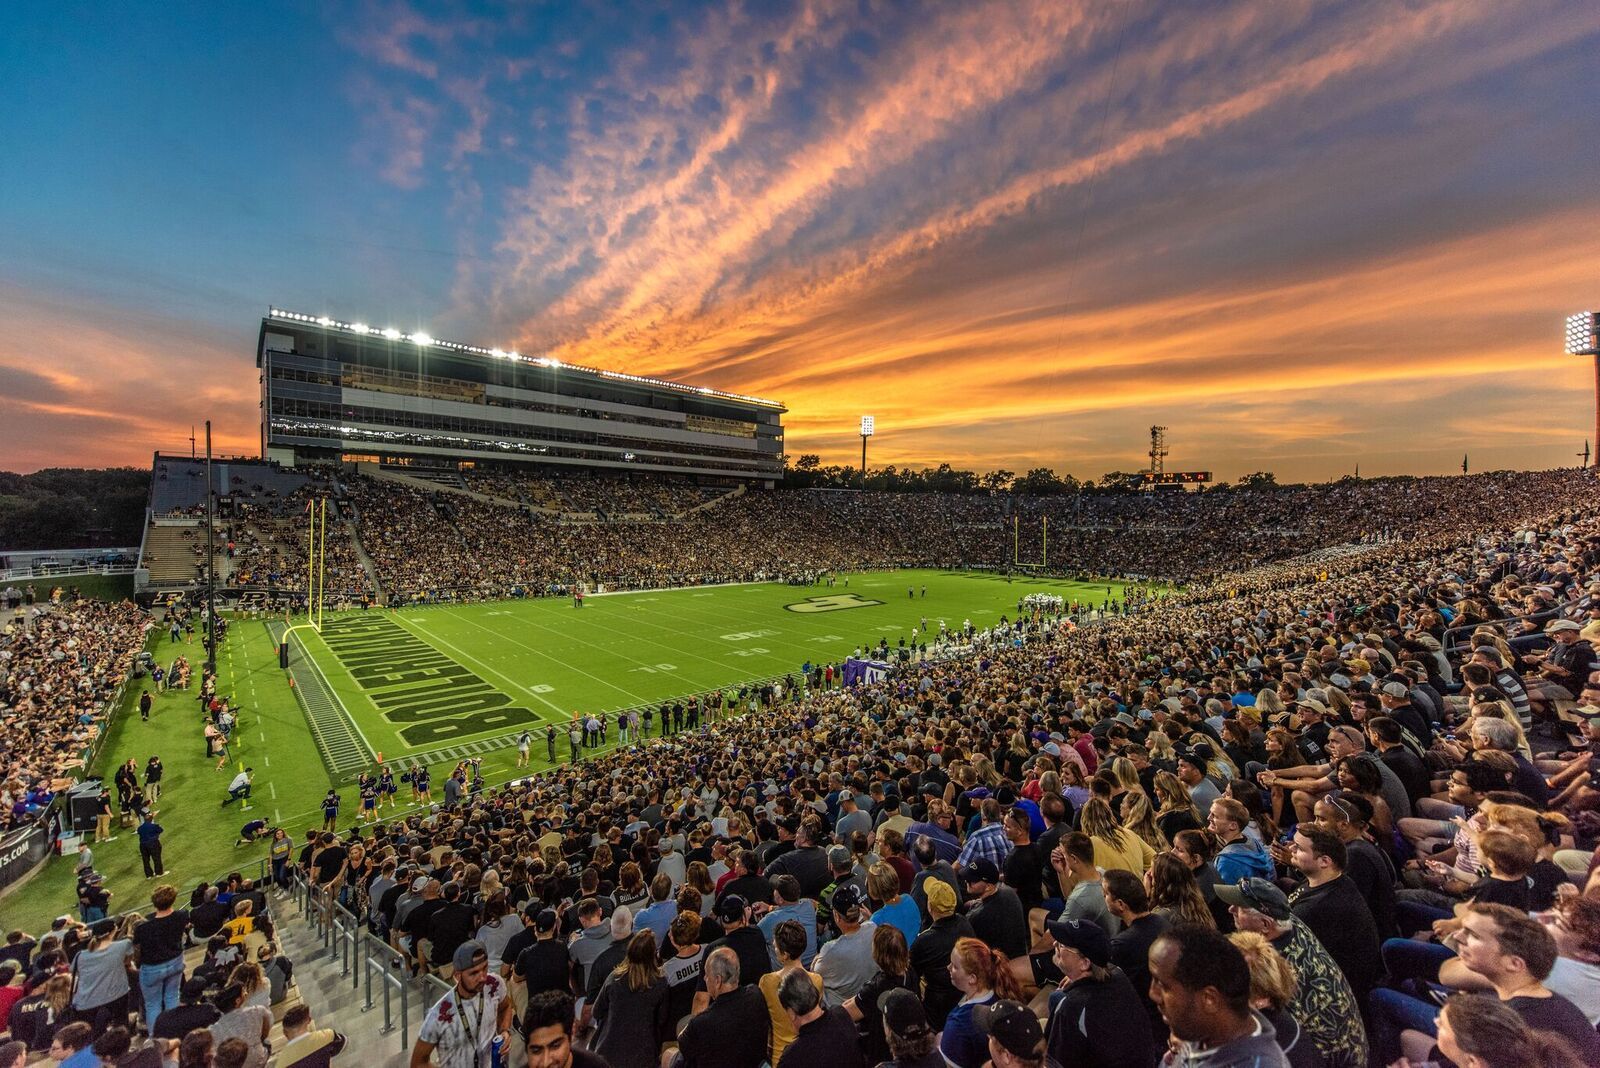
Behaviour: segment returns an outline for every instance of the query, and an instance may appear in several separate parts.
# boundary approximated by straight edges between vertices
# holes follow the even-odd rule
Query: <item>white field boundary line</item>
[[[438,635],[414,629],[414,625],[408,625],[402,621],[399,613],[389,617],[414,637],[426,644],[437,644],[445,646],[455,656],[485,673],[493,676],[509,686],[512,690],[524,693],[554,710],[565,718],[567,714],[561,707],[531,688],[518,683],[508,676],[490,667],[475,657]]]
[[[582,624],[588,627],[599,626],[608,628],[611,634],[620,636],[628,643],[642,642],[664,650],[676,659],[687,657],[702,661],[719,669],[725,669],[729,666],[725,661],[688,650],[679,646],[671,645],[635,634],[622,633],[605,618],[597,620],[590,617]],[[683,631],[666,625],[631,616],[625,623],[640,624],[684,637]],[[530,621],[532,625],[570,639],[572,635],[544,624]],[[658,673],[688,679],[680,671]],[[599,648],[598,644],[580,638],[591,648]]]
[[[379,751],[371,745],[360,727],[358,720],[352,715],[342,699],[334,689],[308,646],[299,636],[298,632],[288,632],[296,641],[300,642],[302,660],[309,664],[329,696],[369,752],[375,755]],[[324,642],[323,649],[337,661],[337,657]],[[319,642],[322,637],[318,631]]]
[[[668,593],[745,586],[782,585],[776,580],[767,579],[703,584],[690,586],[660,587],[646,589],[610,590],[585,594],[585,598],[598,597],[616,597],[645,594]]]
[[[563,661],[549,653],[520,641],[510,635],[479,623],[465,615],[456,617],[461,621],[529,651],[542,658],[557,664],[568,670],[574,671],[606,687],[632,698],[635,703],[649,703],[647,699],[623,687],[599,677],[575,665]],[[600,649],[595,644],[583,639],[577,639],[584,645],[593,650]],[[534,623],[541,630],[561,634],[552,628]],[[568,640],[572,640],[572,635],[561,635]]]

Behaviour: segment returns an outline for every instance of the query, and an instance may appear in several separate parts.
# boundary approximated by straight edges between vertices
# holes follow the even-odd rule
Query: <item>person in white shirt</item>
[[[253,778],[253,767],[247,767],[234,777],[228,788],[228,797],[221,802],[221,808],[236,800],[248,800],[251,794],[251,786]],[[245,809],[249,809],[249,805],[241,805]]]
[[[411,1055],[410,1068],[426,1068],[436,1050],[438,1068],[492,1068],[492,1044],[497,1037],[508,1042],[514,1007],[504,984],[497,975],[490,975],[487,952],[481,943],[469,940],[458,947],[453,957],[454,984],[449,992],[430,1008],[423,1022]]]

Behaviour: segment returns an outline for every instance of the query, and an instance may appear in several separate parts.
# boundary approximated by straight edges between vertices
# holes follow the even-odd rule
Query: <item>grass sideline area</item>
[[[16,580],[0,583],[0,586],[11,586],[21,589],[32,588],[40,602],[48,600],[52,590],[59,587],[67,591],[75,588],[82,597],[101,600],[115,601],[133,598],[134,592],[134,578],[133,574],[109,575],[88,573],[61,576]]]
[[[942,618],[953,631],[969,618],[981,629],[1015,614],[1018,600],[1038,591],[1072,600],[1119,601],[1123,585],[931,570],[853,573],[831,587],[754,584],[590,596],[581,610],[560,597],[328,615],[321,638],[304,631],[308,651],[369,744],[388,759],[422,760],[433,766],[435,799],[456,758],[435,764],[428,752],[534,729],[531,764],[518,770],[513,745],[483,753],[483,774],[491,787],[547,768],[543,725],[567,723],[572,713],[623,708],[799,670],[803,662],[840,662],[854,647],[886,637],[893,646],[925,617],[935,634]],[[138,687],[129,687],[124,706],[111,722],[94,771],[107,777],[131,756],[140,766],[158,752],[166,768],[157,819],[162,825],[166,879],[183,889],[234,868],[252,875],[266,845],[234,847],[241,824],[254,817],[288,829],[297,840],[321,822],[320,802],[331,784],[302,710],[280,667],[269,628],[259,620],[236,619],[219,651],[219,690],[243,709],[229,764],[221,770],[204,753],[197,683],[188,691],[159,692],[148,724],[137,717]],[[35,932],[64,912],[75,912],[73,859],[55,858],[0,902],[7,924]],[[92,846],[116,911],[145,907],[152,882],[144,879],[133,828],[125,828],[114,841]],[[220,804],[232,775],[246,763],[256,770],[250,811]],[[148,648],[163,665],[181,652],[197,665],[205,654],[199,643],[175,646],[157,629]],[[340,831],[356,825],[360,809],[354,786],[344,786]],[[409,788],[400,785],[400,808],[379,810],[381,820],[408,811]],[[563,736],[556,755],[564,763],[569,749]]]

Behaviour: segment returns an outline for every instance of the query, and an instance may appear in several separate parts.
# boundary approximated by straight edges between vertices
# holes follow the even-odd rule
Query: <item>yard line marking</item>
[[[565,714],[561,707],[538,693],[490,667],[452,643],[437,635],[426,635],[418,633],[410,628],[404,620],[403,615],[397,613],[391,616],[402,629],[410,630],[414,636],[427,643],[436,643],[445,647],[470,664],[510,685],[512,689],[526,693],[558,713],[565,719]]]
[[[275,784],[270,781],[268,783],[269,791],[273,799],[276,800],[277,798],[275,787]]]
[[[464,613],[456,618],[470,625],[486,631],[572,671],[576,671],[592,680],[627,696],[640,703],[647,703],[648,699],[604,679],[570,663],[565,662],[538,648],[517,640],[509,635],[492,629],[476,622]],[[567,717],[561,708],[541,697],[542,701],[563,714],[563,721]],[[552,628],[533,623],[542,630],[552,630]],[[592,647],[594,643],[584,642]],[[526,690],[525,686],[517,688]],[[570,632],[566,637],[571,638]]]

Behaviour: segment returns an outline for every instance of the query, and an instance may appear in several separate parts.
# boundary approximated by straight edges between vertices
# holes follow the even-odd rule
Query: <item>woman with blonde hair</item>
[[[1288,1008],[1297,993],[1298,981],[1293,967],[1264,936],[1258,933],[1240,931],[1227,936],[1244,957],[1249,970],[1251,1008],[1261,1013],[1274,1027],[1276,1040],[1291,1068],[1320,1068],[1326,1062],[1309,1037],[1302,1034],[1299,1023]]]
[[[1117,756],[1110,763],[1110,770],[1123,792],[1142,795],[1144,791],[1142,782],[1131,760],[1126,757]]]
[[[1158,807],[1155,813],[1155,823],[1169,843],[1181,830],[1197,830],[1204,826],[1199,811],[1188,790],[1172,772],[1160,771],[1154,777],[1153,786]]]
[[[270,987],[260,966],[255,961],[244,961],[233,968],[228,977],[227,984],[238,984],[243,992],[242,1006],[258,1006],[271,1009]]]
[[[693,888],[700,893],[702,901],[702,918],[710,913],[715,901],[715,884],[710,876],[708,866],[704,861],[690,861],[686,869],[684,885]]]
[[[973,760],[972,769],[977,781],[992,789],[998,786],[1002,780],[994,765],[987,757],[980,755]]]
[[[1169,848],[1170,842],[1156,822],[1149,798],[1141,792],[1130,792],[1123,795],[1121,809],[1123,826],[1137,835],[1154,850],[1159,851]]]
[[[1154,856],[1154,849],[1135,833],[1121,826],[1116,820],[1108,803],[1100,798],[1094,796],[1084,804],[1080,812],[1080,830],[1091,838],[1094,846],[1094,865],[1103,871],[1121,869],[1142,877]]]

